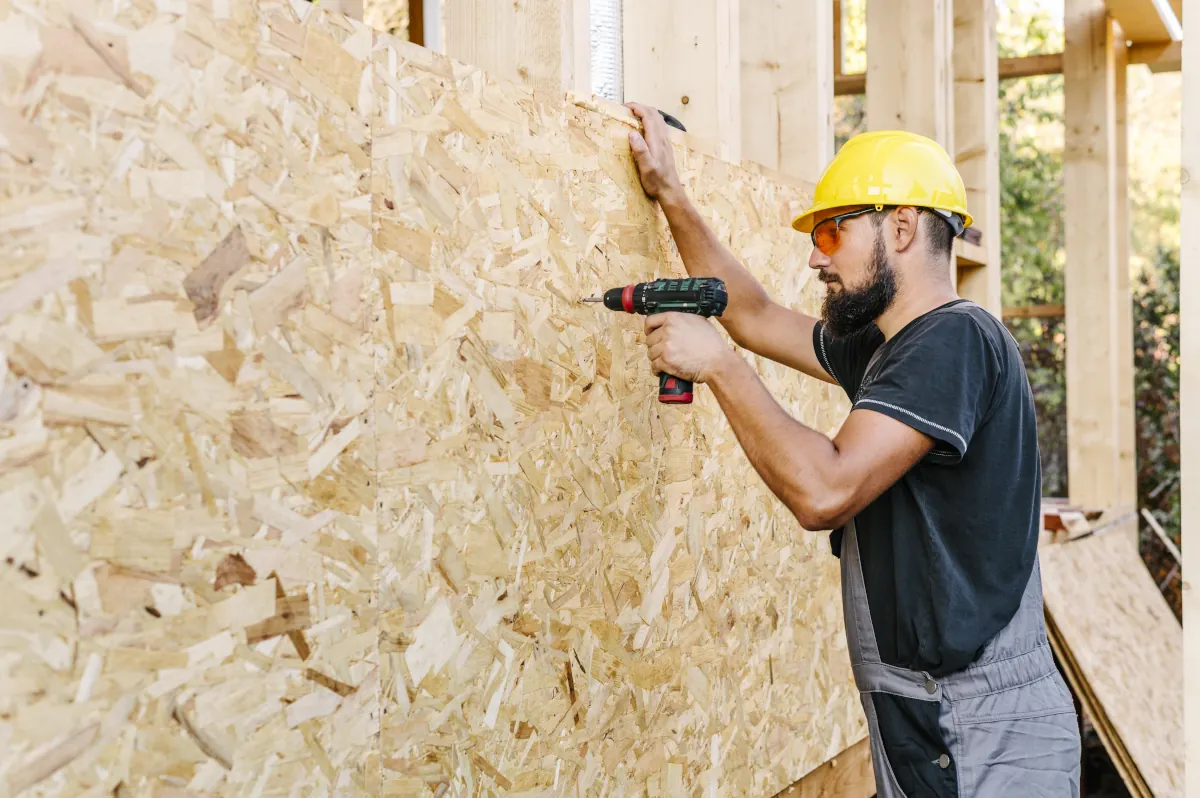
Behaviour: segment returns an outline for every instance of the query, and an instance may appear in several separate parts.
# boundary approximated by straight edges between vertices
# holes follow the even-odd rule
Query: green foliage
[[[1138,422],[1138,492],[1142,506],[1148,507],[1165,527],[1175,532],[1180,528],[1180,493],[1177,489],[1180,464],[1179,417],[1179,358],[1180,336],[1179,288],[1179,249],[1159,246],[1155,268],[1144,270],[1132,285],[1134,307],[1135,398]]]

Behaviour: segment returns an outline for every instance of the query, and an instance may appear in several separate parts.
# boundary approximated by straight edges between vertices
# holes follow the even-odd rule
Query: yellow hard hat
[[[966,190],[961,177],[944,148],[932,139],[905,131],[887,130],[858,134],[847,141],[828,166],[817,183],[812,206],[794,219],[792,226],[800,232],[811,234],[815,215],[834,208],[867,205],[905,205],[935,209],[945,214],[956,214],[962,217],[962,228],[969,226],[973,220],[966,207]]]

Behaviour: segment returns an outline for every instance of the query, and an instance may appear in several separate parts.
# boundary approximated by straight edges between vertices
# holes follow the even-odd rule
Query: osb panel
[[[1040,547],[1046,606],[1057,631],[1095,700],[1101,705],[1114,732],[1153,796],[1181,796],[1184,788],[1184,754],[1178,743],[1183,734],[1183,712],[1180,698],[1183,689],[1182,630],[1137,553],[1133,530],[1122,529],[1062,544],[1046,544]]]
[[[709,394],[670,413],[656,404],[636,319],[581,309],[577,297],[624,281],[680,272],[662,220],[635,183],[619,116],[487,81],[480,73],[297,2],[88,1],[0,3],[0,439],[0,592],[0,774],[6,791],[34,795],[317,795],[532,792],[600,794],[771,794],[864,733],[844,650],[833,563],[822,536],[803,535],[749,468]],[[815,310],[804,241],[785,226],[803,193],[773,178],[682,151],[686,178],[714,225],[782,301]],[[829,431],[846,409],[836,394],[769,363],[759,367],[778,397],[802,420]],[[383,570],[376,569],[376,506],[381,514]]]
[[[288,3],[81,0],[74,3],[0,1],[0,336],[5,365],[0,403],[0,612],[0,794],[39,796],[359,795],[379,792],[370,774],[378,731],[378,647],[373,593],[375,548],[370,320],[380,299],[371,275],[368,127],[356,112],[373,34],[339,17],[302,28]]]
[[[381,473],[380,597],[384,704],[382,743],[385,795],[419,795],[453,783],[452,794],[603,795],[770,795],[862,737],[864,730],[844,648],[836,567],[824,536],[804,534],[750,468],[712,396],[702,386],[692,407],[660,407],[642,343],[641,320],[579,305],[578,298],[626,282],[683,273],[661,216],[641,191],[628,154],[629,114],[567,104],[485,76],[413,45],[381,37],[375,60],[380,112],[373,125],[373,201],[387,324],[376,340],[381,349],[378,426]],[[715,229],[784,302],[814,312],[818,300],[805,241],[787,223],[806,198],[800,189],[690,151],[681,151],[683,177]],[[833,392],[780,367],[762,365],[769,386],[797,418],[831,431],[845,410]]]

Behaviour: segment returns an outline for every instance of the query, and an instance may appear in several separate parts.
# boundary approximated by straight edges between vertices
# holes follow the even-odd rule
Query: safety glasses
[[[835,253],[840,245],[840,221],[869,213],[877,212],[877,208],[872,206],[867,208],[830,217],[824,220],[815,226],[810,234],[814,247],[827,256]]]

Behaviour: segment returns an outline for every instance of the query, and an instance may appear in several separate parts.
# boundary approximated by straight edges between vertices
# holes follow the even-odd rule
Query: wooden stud
[[[1066,246],[1066,337],[1069,497],[1076,505],[1110,507],[1119,497],[1118,289],[1117,194],[1116,66],[1113,49],[1114,31],[1102,0],[1067,0],[1065,7],[1065,132],[1064,155]]]
[[[1113,39],[1114,79],[1116,206],[1116,280],[1117,302],[1116,315],[1118,340],[1117,355],[1118,446],[1117,503],[1123,506],[1136,506],[1137,500],[1136,426],[1133,331],[1133,314],[1130,267],[1129,184],[1127,104],[1126,94],[1128,49],[1123,34]]]
[[[443,51],[451,57],[483,69],[496,77],[520,81],[540,91],[558,93],[568,90],[590,90],[587,68],[580,69],[580,63],[588,60],[587,26],[575,9],[582,4],[571,0],[455,0],[441,0],[441,13],[445,39]]]
[[[833,14],[834,72],[835,76],[843,75],[844,63],[844,28],[842,14],[842,0],[833,0]]]
[[[717,153],[725,160],[736,161],[741,158],[740,43],[738,0],[655,0],[651,2],[626,3],[623,9],[623,55],[624,99],[654,106],[678,118],[694,136],[712,143]]]
[[[833,155],[833,134],[832,113],[834,60],[837,47],[833,43],[833,10],[827,0],[741,0],[741,36],[742,158],[815,183]]]
[[[973,226],[982,231],[982,246],[985,251],[983,267],[965,267],[960,259],[958,288],[960,295],[997,314],[1001,311],[1000,194],[997,106],[996,13],[995,0],[954,0],[954,82],[955,162],[967,188],[967,205],[973,216]]]
[[[1200,95],[1192,89],[1182,94],[1181,267],[1180,315],[1181,323],[1181,370],[1180,405],[1182,532],[1181,549],[1200,553],[1200,163]],[[1185,630],[1184,666],[1185,686],[1184,696],[1186,725],[1187,795],[1200,795],[1200,682],[1200,635],[1193,620]],[[1184,40],[1182,62],[1185,85],[1200,86],[1200,37],[1192,35]],[[1195,573],[1184,580],[1182,592],[1183,614],[1190,619],[1200,618],[1200,599],[1197,594]],[[1197,11],[1193,2],[1192,13]]]
[[[949,151],[953,152],[954,96],[952,78],[953,21],[951,0],[867,0],[867,20],[866,123],[870,130],[902,129],[934,139]]]

